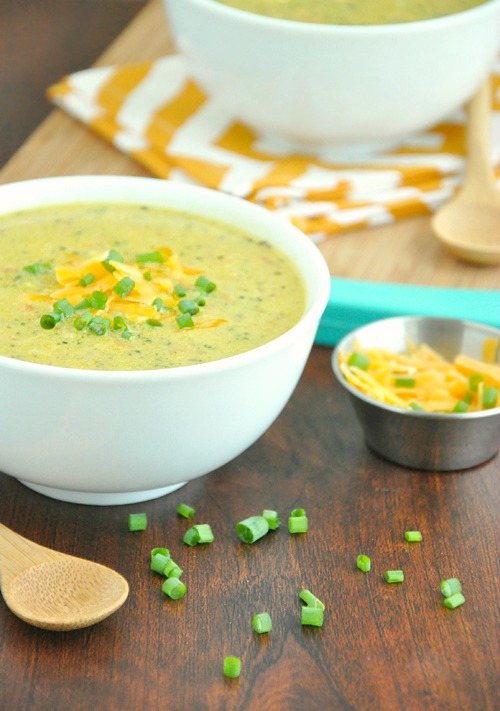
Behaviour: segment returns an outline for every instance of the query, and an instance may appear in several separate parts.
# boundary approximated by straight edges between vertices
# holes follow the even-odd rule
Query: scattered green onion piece
[[[406,541],[409,542],[418,542],[422,541],[422,535],[420,531],[406,531],[404,535]]]
[[[291,534],[303,533],[307,532],[308,528],[308,520],[307,516],[301,516],[293,515],[288,518],[288,529]]]
[[[93,320],[94,316],[91,312],[85,312],[80,315],[74,320],[73,325],[75,329],[80,331],[87,327],[89,323]]]
[[[206,293],[210,293],[216,289],[216,284],[205,276],[201,276],[196,279],[195,285]]]
[[[474,397],[474,393],[473,392],[469,392],[465,394],[463,399],[466,403],[470,405],[473,401]]]
[[[365,572],[369,572],[371,568],[371,561],[370,559],[367,555],[361,554],[357,556],[357,566],[361,571]]]
[[[99,309],[103,309],[106,304],[108,297],[106,293],[101,291],[95,290],[97,291],[93,291],[90,297],[90,304],[91,308]]]
[[[75,310],[80,310],[89,308],[93,308],[91,298],[90,296],[85,296],[80,302],[75,305]]]
[[[305,509],[301,508],[297,508],[292,510],[290,516],[295,517],[302,517],[306,515],[306,513]]]
[[[83,287],[85,287],[91,284],[95,280],[95,276],[91,273],[90,272],[85,275],[79,280],[79,285]]]
[[[50,314],[45,314],[41,316],[40,321],[40,325],[43,329],[48,330],[52,330],[61,319],[61,315],[56,313]]]
[[[391,570],[385,572],[385,578],[388,583],[399,583],[404,581],[404,575],[403,571],[399,570]]]
[[[198,543],[201,544],[206,543],[210,543],[214,541],[214,537],[213,533],[209,524],[198,524],[193,527],[198,535]]]
[[[239,678],[241,671],[241,662],[240,658],[233,656],[228,656],[224,658],[223,667],[223,673],[225,677],[232,678]]]
[[[347,362],[349,366],[353,366],[363,370],[368,370],[370,363],[370,359],[366,356],[358,352],[352,352],[349,357]]]
[[[169,557],[170,559],[170,553],[169,549],[162,547],[156,547],[151,550],[151,560],[157,555],[162,555],[168,559]]]
[[[88,325],[88,330],[96,335],[101,336],[105,334],[108,330],[110,326],[110,320],[106,318],[98,317],[94,317]]]
[[[145,263],[162,263],[164,260],[164,258],[160,251],[156,250],[148,253],[143,253],[136,255],[136,262],[140,264]]]
[[[473,392],[477,392],[478,387],[479,383],[483,382],[484,381],[484,377],[479,373],[474,373],[469,376],[469,386],[471,391]]]
[[[462,413],[467,412],[469,408],[469,404],[464,400],[458,400],[453,409],[454,414],[455,413]]]
[[[164,307],[163,300],[159,297],[158,297],[153,300],[152,305],[153,306],[155,307],[158,312],[163,312],[167,309]]]
[[[145,324],[153,328],[158,328],[163,326],[162,322],[157,319],[149,318],[147,318]]]
[[[183,542],[190,546],[194,546],[198,544],[199,540],[199,534],[197,530],[193,527],[192,527],[186,531],[183,538]]]
[[[126,276],[121,279],[117,283],[112,289],[113,292],[117,294],[121,298],[125,298],[132,291],[135,286],[135,281],[128,276]]]
[[[188,299],[183,299],[179,301],[178,306],[179,310],[184,314],[188,313],[189,314],[194,315],[199,312],[199,308],[195,301]]]
[[[33,275],[39,275],[51,271],[52,268],[50,263],[39,261],[32,264],[24,266],[23,269],[26,272]]]
[[[459,606],[465,603],[465,597],[460,593],[455,593],[448,597],[444,598],[443,602],[445,606],[449,609],[454,609]]]
[[[127,340],[131,340],[135,338],[135,336],[130,330],[126,329],[122,334],[122,338],[126,339]]]
[[[112,261],[123,263],[124,259],[120,253],[113,249],[110,249],[107,256],[101,263],[103,267],[107,270],[111,272],[115,271],[115,267],[109,263]]]
[[[498,388],[491,386],[486,386],[483,388],[482,405],[483,409],[491,409],[495,407],[497,403],[498,395]]]
[[[53,307],[54,311],[60,314],[65,317],[71,316],[75,314],[75,310],[73,306],[69,302],[67,299],[63,298],[55,302]]]
[[[461,593],[462,589],[460,581],[456,578],[444,579],[440,584],[440,590],[444,597],[449,597],[457,593]]]
[[[127,329],[127,325],[123,317],[119,316],[115,316],[113,320],[113,330],[125,330]]]
[[[263,509],[262,516],[267,520],[270,530],[275,530],[279,527],[281,522],[277,512],[273,510]]]
[[[181,581],[177,578],[173,577],[168,577],[165,581],[162,586],[162,591],[172,599],[177,600],[183,597],[186,593],[186,585]]]
[[[425,408],[424,408],[416,402],[414,401],[413,401],[409,403],[409,407],[413,410],[419,412],[426,412]]]
[[[236,525],[236,531],[241,541],[245,543],[251,544],[268,533],[269,529],[269,522],[262,516],[252,516],[240,522]]]
[[[271,631],[272,627],[272,621],[270,616],[267,612],[256,614],[253,618],[252,623],[254,631],[260,634],[267,633]]]
[[[177,513],[183,517],[186,518],[192,518],[195,514],[195,509],[192,507],[186,504],[180,504],[177,508]]]
[[[324,603],[315,596],[311,591],[307,589],[302,589],[299,595],[300,599],[309,607],[315,608],[319,608],[322,610],[326,609]]]
[[[196,303],[199,305],[197,306],[205,306],[206,304],[206,300],[202,298],[200,299],[198,299]]]
[[[301,610],[301,624],[304,625],[320,627],[322,626],[324,617],[324,610],[318,607],[303,606]]]
[[[183,570],[171,559],[167,559],[164,567],[162,571],[161,571],[164,576],[168,578],[172,578],[173,577],[179,579],[183,573]]]
[[[174,286],[174,292],[178,297],[182,297],[186,296],[186,290],[182,285],[178,284]]]
[[[147,271],[148,272],[144,272],[143,277],[146,281],[152,281],[152,277],[153,279],[151,272]]]
[[[158,573],[163,574],[165,569],[167,565],[171,559],[168,557],[158,552],[154,557],[151,558],[151,562],[150,566],[152,570]]]
[[[144,513],[133,513],[128,515],[128,531],[142,531],[147,529],[147,515]]]
[[[180,328],[183,328],[190,327],[194,326],[194,323],[192,319],[191,314],[187,313],[185,313],[180,316],[175,318]]]
[[[397,377],[394,379],[395,385],[396,387],[405,388],[414,388],[416,385],[416,379],[411,377]]]

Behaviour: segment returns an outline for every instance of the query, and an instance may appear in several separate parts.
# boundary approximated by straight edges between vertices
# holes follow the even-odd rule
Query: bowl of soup
[[[300,378],[329,295],[329,271],[318,249],[300,232],[262,208],[215,191],[148,178],[108,176],[77,176],[34,180],[0,186],[0,470],[41,493],[64,501],[101,505],[137,502],[168,494],[186,482],[221,467],[250,447],[280,414]]]
[[[427,129],[447,116],[468,100],[492,68],[499,48],[500,0],[374,0],[167,0],[163,0],[171,33],[179,51],[185,58],[191,75],[228,116],[244,122],[260,136],[291,150],[333,148],[340,157],[364,150],[387,148],[411,134]]]

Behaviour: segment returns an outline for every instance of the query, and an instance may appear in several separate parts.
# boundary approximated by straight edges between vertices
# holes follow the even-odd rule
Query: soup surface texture
[[[485,0],[217,0],[223,4],[246,11],[277,18],[305,22],[346,25],[370,25],[403,23],[424,20],[448,15],[467,10],[484,3]]]
[[[305,289],[301,276],[288,258],[269,243],[223,223],[183,213],[154,208],[127,205],[75,204],[23,211],[0,216],[0,354],[21,360],[73,368],[107,370],[138,370],[167,368],[208,362],[244,352],[276,338],[300,320],[305,308]]]

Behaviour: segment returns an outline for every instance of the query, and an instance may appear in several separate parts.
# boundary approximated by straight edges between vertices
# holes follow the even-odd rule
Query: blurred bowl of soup
[[[242,121],[262,136],[283,142],[284,146],[293,149],[335,147],[339,149],[382,148],[393,145],[406,136],[430,127],[444,118],[468,100],[493,67],[499,47],[500,0],[426,0],[422,2],[386,0],[337,0],[312,2],[303,0],[163,0],[169,27],[179,52],[185,57],[191,76],[230,116]]]
[[[299,231],[263,209],[215,191],[147,178],[108,176],[78,176],[34,180],[0,186],[0,367],[0,470],[45,495],[65,501],[101,505],[138,502],[167,494],[186,482],[223,466],[253,444],[280,414],[300,378],[329,295],[329,271],[318,249]]]

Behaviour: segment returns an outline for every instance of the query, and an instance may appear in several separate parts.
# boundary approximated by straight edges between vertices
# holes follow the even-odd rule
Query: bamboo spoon
[[[99,564],[52,550],[28,540],[0,524],[0,589],[7,605],[13,613],[29,624],[45,629],[59,631],[68,631],[92,625],[106,618],[118,609],[127,598],[129,589],[127,581],[114,570]]]
[[[490,158],[489,126],[490,108],[490,82],[488,79],[471,99],[468,106],[467,143],[468,160],[463,186],[456,196],[440,209],[435,215],[432,221],[432,229],[442,244],[458,257],[469,262],[483,265],[500,263],[500,193],[495,184],[495,180]]]

